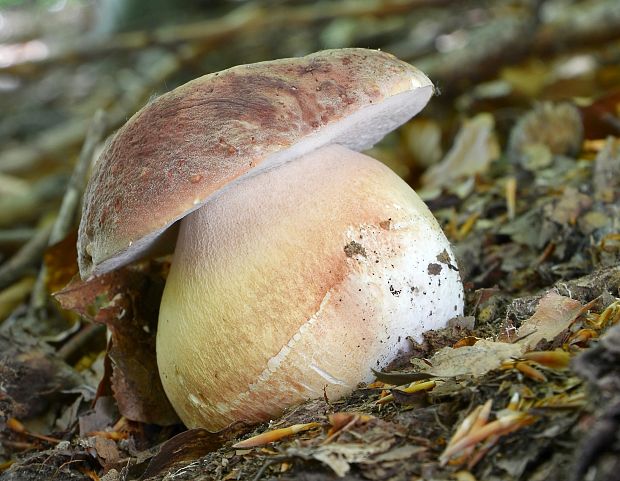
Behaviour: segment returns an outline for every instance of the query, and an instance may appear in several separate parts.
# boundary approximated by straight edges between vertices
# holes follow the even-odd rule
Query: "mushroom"
[[[352,391],[359,382],[370,381],[373,369],[382,369],[426,330],[443,327],[448,319],[463,312],[463,291],[454,256],[436,220],[411,188],[383,164],[356,151],[366,149],[421,110],[432,94],[433,86],[422,72],[384,52],[361,49],[340,49],[315,53],[305,57],[240,66],[196,79],[151,102],[122,127],[103,151],[88,187],[77,241],[81,277],[97,276],[161,248],[175,225],[180,229],[160,308],[157,338],[157,357],[160,376],[170,402],[186,425],[217,431],[236,421],[259,422],[280,414],[287,406],[325,394],[332,400]]]

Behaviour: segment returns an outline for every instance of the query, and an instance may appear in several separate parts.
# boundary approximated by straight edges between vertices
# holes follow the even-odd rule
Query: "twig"
[[[72,337],[58,350],[57,355],[67,362],[70,362],[71,358],[85,345],[98,336],[103,336],[106,331],[105,325],[91,323],[85,325],[76,335]]]
[[[620,4],[615,0],[608,0],[600,3],[594,2],[579,3],[567,9],[563,15],[541,24],[535,11],[528,16],[500,17],[480,27],[467,31],[468,42],[465,47],[448,52],[431,54],[417,59],[407,58],[431,77],[444,93],[455,95],[474,83],[492,77],[505,65],[517,62],[529,55],[546,56],[563,51],[570,51],[611,40],[620,38]]]
[[[11,148],[6,150],[0,154],[0,172],[9,173],[13,173],[28,172],[39,163],[39,159],[45,159],[49,154],[67,149],[79,143],[84,136],[86,129],[85,121],[81,118],[77,118],[57,126],[51,128],[39,134],[26,144]]]
[[[532,19],[526,18],[507,17],[498,19],[468,32],[468,43],[464,48],[441,53],[432,54],[415,60],[415,65],[427,74],[441,89],[442,93],[455,94],[461,91],[472,83],[493,75],[504,65],[522,57],[531,42],[531,38],[535,30]]]
[[[30,185],[27,181],[11,176],[4,174],[0,174],[0,195],[22,195],[30,190]]]
[[[29,276],[23,278],[9,287],[0,292],[0,323],[6,319],[13,311],[30,293],[35,282],[34,277]]]
[[[32,238],[36,231],[36,229],[32,228],[17,228],[13,229],[4,229],[0,230],[0,248],[8,245],[20,245],[25,243]]]
[[[548,23],[541,25],[534,39],[533,50],[539,53],[553,53],[571,48],[603,43],[620,37],[620,4],[615,0],[607,0],[600,2],[579,2],[564,6]]]
[[[29,191],[20,195],[14,195],[0,198],[0,227],[6,227],[31,221],[39,217],[42,212],[48,209],[50,202],[60,197],[64,191],[67,180],[66,174],[58,174],[56,175],[48,176],[33,185]]]
[[[288,456],[277,456],[279,457],[274,457],[266,461],[257,472],[252,481],[259,481],[263,476],[268,468],[273,465],[279,463],[289,460],[291,458]]]
[[[95,114],[90,124],[83,147],[69,182],[57,217],[51,232],[49,242],[50,245],[60,241],[66,236],[74,222],[76,212],[78,208],[87,178],[88,173],[94,154],[96,146],[101,142],[106,129],[106,118],[105,114],[102,110],[98,110]]]
[[[106,129],[106,117],[103,111],[99,110],[95,114],[90,124],[80,155],[70,179],[57,216],[49,236],[48,245],[55,244],[65,237],[73,225],[87,178],[88,173],[94,154],[96,146],[101,142]],[[37,315],[47,305],[48,295],[45,282],[47,277],[47,269],[44,263],[40,270],[33,291],[30,308],[30,315]]]
[[[26,244],[11,258],[0,267],[0,289],[7,287],[33,268],[40,259],[47,245],[48,239],[52,229],[52,225],[49,221],[41,227],[30,241]]]

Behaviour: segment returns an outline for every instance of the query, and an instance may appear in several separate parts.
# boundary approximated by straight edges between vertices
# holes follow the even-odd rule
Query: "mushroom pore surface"
[[[333,400],[353,390],[359,382],[372,380],[371,368],[380,369],[408,347],[407,335],[419,339],[423,331],[444,326],[448,319],[462,312],[463,298],[461,282],[449,244],[429,210],[405,182],[380,162],[340,146],[330,146],[239,180],[233,189],[225,189],[212,196],[205,205],[184,218],[161,305],[157,338],[157,356],[161,379],[171,403],[187,426],[217,431],[236,421],[260,422],[278,415],[288,406],[324,394]]]

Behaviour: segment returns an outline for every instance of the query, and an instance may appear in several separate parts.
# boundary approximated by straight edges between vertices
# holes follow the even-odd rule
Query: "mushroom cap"
[[[259,422],[278,416],[286,407],[325,394],[333,400],[353,390],[359,382],[372,380],[371,368],[380,369],[409,347],[408,335],[420,341],[423,332],[445,326],[447,320],[463,312],[463,289],[453,253],[437,221],[412,189],[385,165],[367,156],[333,144],[274,169],[240,180],[234,189],[227,189],[213,196],[203,207],[184,218],[160,308],[156,348],[160,378],[169,399],[186,426],[219,430],[236,421]]]
[[[432,84],[426,76],[414,67],[384,52],[364,49],[339,49],[319,52],[305,57],[279,60],[239,66],[196,79],[154,100],[137,113],[117,132],[100,156],[85,194],[84,207],[78,235],[78,257],[80,272],[83,278],[113,270],[138,258],[155,245],[162,233],[178,220],[202,206],[214,192],[227,188],[239,177],[282,163],[328,144],[339,144],[355,150],[367,149],[389,132],[409,119],[425,106],[433,91]]]

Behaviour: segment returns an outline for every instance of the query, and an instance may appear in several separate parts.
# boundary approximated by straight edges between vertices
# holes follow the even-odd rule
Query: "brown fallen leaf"
[[[583,213],[589,209],[593,202],[592,198],[588,195],[580,193],[575,187],[566,187],[561,197],[556,201],[546,205],[543,211],[546,217],[550,220],[558,224],[563,225],[569,224],[574,225]]]
[[[620,136],[620,126],[613,120],[617,118],[618,109],[620,108],[620,88],[607,93],[600,97],[585,104],[580,106],[581,115],[582,115],[586,139],[598,139],[610,136]]]
[[[44,254],[44,263],[47,269],[47,278],[45,279],[48,292],[54,292],[58,291],[68,284],[74,276],[78,273],[77,256],[77,229],[70,233],[61,241],[49,247]]]
[[[515,342],[524,348],[524,350],[532,350],[542,340],[552,341],[556,336],[569,327],[572,322],[583,312],[584,307],[580,302],[567,297],[563,296],[552,290],[547,293],[540,301],[534,314],[528,319],[524,321],[517,331],[516,337],[520,339]]]
[[[328,416],[331,427],[327,433],[327,436],[321,444],[327,444],[332,442],[342,434],[357,425],[365,423],[375,419],[374,417],[370,415],[352,412],[338,412]]]
[[[455,343],[452,347],[454,348],[458,348],[468,346],[472,346],[476,344],[481,339],[475,336],[466,336]]]
[[[102,467],[106,470],[117,463],[120,457],[120,453],[115,442],[113,440],[100,436],[94,436],[88,439],[88,443],[93,448]]]
[[[595,160],[593,171],[593,183],[596,199],[605,202],[612,203],[617,199],[620,185],[620,138],[614,137],[608,137],[605,142],[603,147],[598,153]]]
[[[155,351],[155,339],[159,304],[165,281],[167,265],[153,262],[143,262],[85,281],[75,280],[54,295],[64,308],[75,310],[88,319],[106,325],[112,335],[108,350],[108,356],[112,367],[111,386],[121,414],[131,420],[162,425],[170,425],[180,422],[169,403],[159,379]]]
[[[457,348],[445,347],[440,350],[430,359],[431,367],[421,363],[420,366],[423,370],[430,372],[439,377],[450,377],[466,375],[479,376],[484,374],[491,370],[496,368],[506,359],[513,357],[518,357],[523,351],[521,346],[502,342],[498,342],[482,339],[472,346],[465,346]]]
[[[161,445],[157,453],[151,458],[147,467],[139,479],[142,480],[153,477],[166,470],[175,464],[195,460],[210,452],[217,450],[224,444],[239,435],[242,430],[246,429],[245,425],[240,423],[232,425],[221,431],[214,433],[200,428],[188,430],[173,437]]]
[[[290,456],[298,457],[308,460],[316,460],[327,466],[339,477],[344,477],[350,470],[352,464],[369,462],[375,455],[379,455],[388,451],[392,445],[394,441],[384,440],[380,442],[372,444],[360,443],[331,443],[317,447],[305,448],[289,448],[286,453]]]
[[[493,160],[499,158],[500,152],[499,145],[494,132],[494,119],[490,114],[482,113],[466,121],[457,135],[452,147],[441,162],[429,168],[422,177],[423,190],[429,192],[451,186],[458,180],[462,180],[486,171]]]
[[[99,396],[96,400],[94,406],[88,411],[79,415],[79,430],[80,436],[86,436],[90,433],[98,431],[104,431],[113,426],[120,416],[117,406],[112,396]]]
[[[56,354],[49,346],[26,334],[16,334],[9,338],[6,334],[0,334],[0,398],[3,402],[1,411],[3,416],[24,420],[45,414],[50,405],[66,396],[66,392],[83,383],[82,377],[62,360]]]
[[[351,464],[372,464],[377,462],[375,458],[390,451],[405,432],[402,426],[375,418],[374,417],[363,423],[361,419],[348,430],[355,436],[351,436],[350,440],[345,440],[344,435],[338,438],[337,442],[323,443],[319,445],[299,446],[291,446],[284,452],[287,456],[300,458],[306,460],[316,460],[332,469],[337,476],[343,477],[351,470]]]
[[[504,361],[514,358],[519,358],[532,349],[543,339],[551,341],[558,335],[570,327],[571,323],[583,312],[586,306],[575,300],[560,295],[553,291],[549,291],[539,302],[534,314],[521,325],[516,334],[517,341],[513,343],[481,339],[471,346],[445,347],[439,350],[430,360],[430,366],[423,362],[414,359],[414,364],[423,372],[428,372],[440,377],[451,377],[465,375],[480,376],[501,366]],[[566,356],[558,354],[548,362],[562,363],[566,361]]]
[[[509,141],[509,152],[512,158],[528,170],[534,171],[552,165],[554,155],[576,155],[580,148],[583,135],[583,125],[578,109],[570,103],[557,103],[544,102],[537,105],[530,111],[521,117],[511,131]]]

